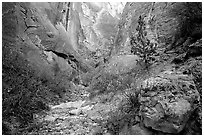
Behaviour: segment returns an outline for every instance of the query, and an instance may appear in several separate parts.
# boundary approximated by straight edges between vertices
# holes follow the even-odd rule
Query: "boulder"
[[[139,57],[135,55],[123,55],[119,56],[113,56],[109,61],[109,63],[105,69],[107,73],[108,71],[111,74],[124,74],[130,72],[135,68],[136,68],[138,60],[139,60]]]
[[[194,83],[191,77],[178,72],[169,71],[165,71],[155,77],[151,77],[145,80],[141,85],[142,89],[139,99],[141,104],[140,110],[141,118],[142,116],[142,121],[146,127],[150,127],[153,129],[167,133],[172,133],[177,134],[183,130],[189,118],[194,110],[198,107],[198,103],[200,99],[199,92],[198,92]]]

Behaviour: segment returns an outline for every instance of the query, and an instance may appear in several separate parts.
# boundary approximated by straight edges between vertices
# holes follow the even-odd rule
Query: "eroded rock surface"
[[[143,82],[141,95],[139,99],[141,102],[141,106],[140,110],[143,121],[146,127],[150,127],[156,130],[169,133],[178,133],[183,130],[189,118],[192,113],[197,107],[200,97],[195,85],[191,77],[187,75],[183,75],[182,73],[169,71],[164,71],[159,75],[148,79]]]
[[[158,2],[152,3],[148,2],[138,3],[134,3],[128,2],[125,6],[122,16],[119,22],[117,36],[114,42],[114,49],[113,54],[117,54],[122,51],[126,49],[123,48],[129,46],[130,38],[139,30],[136,30],[138,26],[138,21],[140,17],[144,18],[145,22],[146,30],[147,34],[146,37],[151,41],[158,44],[159,47],[164,45],[166,46],[170,44],[173,48],[188,41],[189,43],[189,38],[194,40],[194,42],[202,37],[201,33],[202,23],[202,19],[201,14],[202,16],[201,7],[202,7],[200,3],[193,3],[162,2]],[[196,10],[192,8],[197,6]]]

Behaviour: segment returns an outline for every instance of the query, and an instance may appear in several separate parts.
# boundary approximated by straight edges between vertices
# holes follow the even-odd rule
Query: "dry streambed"
[[[106,134],[106,133],[105,129],[102,129],[101,124],[100,124],[102,120],[102,116],[100,112],[98,112],[96,108],[100,108],[99,104],[94,103],[86,100],[78,100],[78,101],[62,103],[58,105],[56,105],[50,106],[50,111],[45,114],[47,115],[36,115],[36,120],[39,124],[40,123],[38,128],[32,129],[32,131],[27,131],[22,134],[39,135],[85,135],[102,134]],[[101,109],[106,109],[106,106]],[[104,111],[102,110],[100,109],[100,111]]]

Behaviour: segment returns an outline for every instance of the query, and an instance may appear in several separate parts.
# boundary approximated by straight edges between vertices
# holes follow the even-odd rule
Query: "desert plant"
[[[120,133],[122,129],[126,126],[130,126],[136,124],[134,123],[138,122],[135,118],[138,114],[140,106],[140,104],[138,100],[138,92],[134,92],[132,93],[125,93],[124,95],[124,99],[121,103],[120,107],[114,112],[111,113],[109,118],[106,123],[105,126],[111,134],[115,134],[115,135]]]
[[[125,93],[125,102],[121,107],[120,109],[124,112],[132,115],[136,115],[139,110],[140,104],[138,100],[138,92],[134,92],[130,93]]]

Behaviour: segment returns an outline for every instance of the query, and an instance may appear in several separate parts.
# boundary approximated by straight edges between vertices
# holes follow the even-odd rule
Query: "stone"
[[[51,109],[57,109],[62,108],[60,109],[71,108],[80,108],[85,102],[86,101],[78,100],[80,101],[71,102],[63,103],[59,105],[54,106],[53,105]]]
[[[54,122],[57,118],[58,117],[55,117],[47,115],[44,119],[46,121],[50,121]]]
[[[191,77],[183,74],[179,72],[172,72],[170,73],[165,71],[154,77],[149,77],[151,78],[144,80],[141,87],[142,92],[140,94],[139,100],[141,104],[140,113],[142,117],[142,121],[146,127],[150,127],[153,129],[167,133],[172,133],[177,134],[183,130],[189,118],[194,110],[198,107],[198,103],[200,99],[199,93],[196,88],[194,83]],[[150,94],[153,92],[155,94]]]
[[[70,113],[68,114],[73,115],[77,115],[77,116],[83,113],[81,109],[74,109],[68,112]]]

